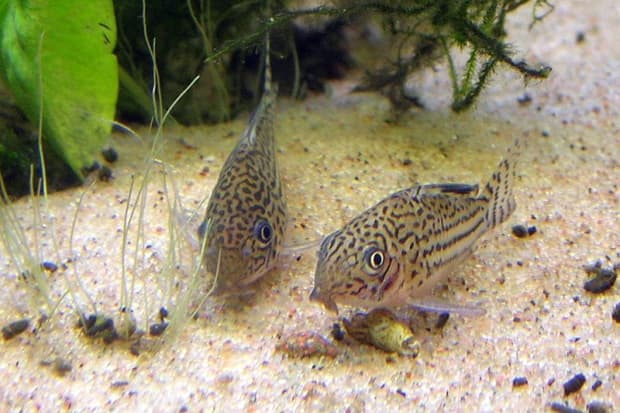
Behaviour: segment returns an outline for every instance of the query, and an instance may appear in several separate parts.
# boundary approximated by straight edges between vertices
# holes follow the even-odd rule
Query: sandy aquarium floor
[[[48,329],[35,333],[30,330],[0,345],[0,411],[350,411],[549,411],[553,401],[584,411],[593,400],[620,410],[620,326],[610,315],[620,299],[620,284],[601,294],[586,293],[582,284],[589,278],[581,266],[600,259],[606,267],[620,261],[620,45],[617,38],[620,22],[620,6],[613,0],[598,2],[557,2],[555,10],[543,23],[528,31],[529,15],[524,12],[512,23],[510,33],[519,54],[531,62],[542,61],[554,67],[549,81],[524,83],[513,73],[498,73],[474,110],[458,116],[449,112],[448,78],[442,67],[417,78],[413,84],[429,109],[405,114],[398,123],[391,122],[388,101],[373,94],[349,94],[350,83],[334,84],[334,94],[296,102],[281,98],[277,120],[278,156],[291,216],[291,236],[299,242],[329,233],[392,192],[419,182],[485,182],[511,142],[519,136],[524,144],[516,188],[517,210],[508,222],[481,239],[475,252],[436,294],[452,302],[479,303],[487,313],[474,319],[453,315],[442,329],[435,328],[436,314],[409,313],[422,350],[417,358],[400,357],[348,339],[336,342],[330,332],[338,318],[307,299],[312,288],[315,260],[313,251],[265,277],[251,296],[227,302],[208,302],[172,343],[157,352],[133,356],[124,344],[103,345],[84,336],[74,327],[76,319],[68,298],[60,306]],[[48,203],[60,249],[58,258],[53,251],[49,229],[43,240],[44,257],[76,269],[100,309],[112,313],[119,307],[123,216],[132,175],[141,172],[145,144],[117,135],[110,142],[120,154],[112,182],[52,195]],[[169,128],[164,159],[174,170],[168,177],[175,183],[185,208],[193,209],[209,194],[224,160],[244,128],[246,118],[213,127]],[[154,278],[163,265],[168,226],[159,169],[155,170],[144,225],[148,276]],[[0,323],[31,315],[17,286],[16,272],[3,251],[0,261]],[[336,357],[294,357],[275,349],[289,334],[307,331],[320,333],[338,349]],[[580,372],[587,379],[582,389],[565,397],[562,384]],[[537,233],[521,240],[510,234],[513,224],[536,225]],[[62,377],[45,362],[60,356],[73,367]],[[70,228],[78,201],[84,193],[73,242],[73,253],[69,249]],[[31,221],[31,205],[25,200],[15,204],[25,226]],[[48,276],[56,297],[63,289],[62,270]],[[514,377],[527,377],[527,385],[513,387]],[[145,294],[140,286],[135,301],[142,306]],[[526,92],[531,98],[529,105],[517,102]],[[582,42],[575,41],[578,31],[586,35]]]

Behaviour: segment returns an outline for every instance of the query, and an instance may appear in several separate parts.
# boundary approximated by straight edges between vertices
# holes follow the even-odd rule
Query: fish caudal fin
[[[516,140],[513,145],[508,151],[507,155],[499,164],[497,169],[493,174],[491,178],[484,188],[481,195],[489,199],[489,204],[485,218],[488,228],[492,228],[506,220],[516,208],[516,204],[513,193],[513,188],[515,176],[515,169],[520,150],[520,141]]]
[[[252,114],[244,135],[244,139],[253,144],[257,142],[262,145],[273,146],[273,124],[275,104],[278,87],[272,84],[272,80],[270,54],[270,44],[269,33],[267,33],[265,39],[264,77],[263,92],[259,104]]]

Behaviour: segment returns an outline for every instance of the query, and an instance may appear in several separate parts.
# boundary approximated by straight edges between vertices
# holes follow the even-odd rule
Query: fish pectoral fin
[[[316,248],[320,246],[322,239],[323,238],[319,238],[312,240],[295,243],[289,243],[291,244],[285,243],[283,246],[283,250],[281,254],[288,255],[295,257],[295,256],[300,255],[308,251]]]
[[[427,298],[416,298],[409,301],[409,306],[425,311],[441,313],[454,313],[463,316],[477,317],[485,314],[486,310],[479,305],[475,304],[457,304],[433,297],[429,297]]]
[[[453,195],[477,195],[479,190],[478,184],[450,183],[446,183],[442,184],[427,184],[422,186],[420,193],[429,194],[436,194],[445,193]]]

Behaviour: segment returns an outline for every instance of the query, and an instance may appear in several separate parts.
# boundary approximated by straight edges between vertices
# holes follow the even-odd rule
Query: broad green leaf
[[[50,146],[70,167],[79,177],[83,167],[90,165],[109,136],[118,92],[118,73],[116,56],[112,53],[116,42],[116,28],[112,0],[0,0],[0,73],[14,97],[18,105],[36,126],[42,116],[44,144]]]

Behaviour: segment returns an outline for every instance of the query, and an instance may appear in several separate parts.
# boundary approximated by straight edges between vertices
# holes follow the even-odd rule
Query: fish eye
[[[375,247],[371,247],[366,251],[364,255],[364,259],[366,263],[371,270],[375,271],[382,267],[385,261],[384,252]]]
[[[254,235],[259,241],[263,243],[267,243],[271,241],[273,235],[273,231],[271,226],[266,220],[260,219],[256,224],[254,230]]]

